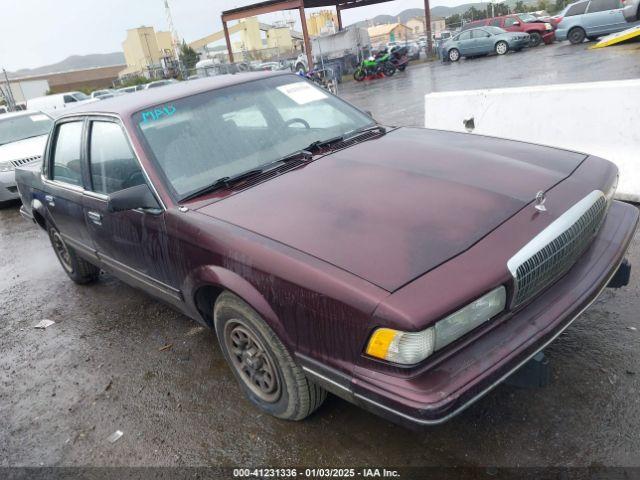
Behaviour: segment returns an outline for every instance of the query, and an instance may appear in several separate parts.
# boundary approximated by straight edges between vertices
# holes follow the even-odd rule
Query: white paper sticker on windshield
[[[299,105],[303,105],[315,101],[327,98],[327,95],[319,89],[312,86],[305,82],[297,82],[277,87],[278,90],[294,101]]]
[[[34,122],[45,121],[49,120],[49,117],[45,115],[41,114],[35,114],[37,115],[33,115],[29,118]]]

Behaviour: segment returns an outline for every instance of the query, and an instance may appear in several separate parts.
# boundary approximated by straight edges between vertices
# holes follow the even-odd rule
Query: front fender
[[[214,265],[204,265],[191,272],[186,279],[184,288],[185,298],[191,308],[197,310],[195,299],[196,292],[203,287],[211,286],[230,291],[241,298],[255,310],[269,325],[276,333],[280,339],[289,343],[289,339],[284,329],[280,320],[270,305],[258,289],[247,280],[236,273],[223,267]]]

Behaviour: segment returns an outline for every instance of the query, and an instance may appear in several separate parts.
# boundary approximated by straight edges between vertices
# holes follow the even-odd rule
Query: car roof
[[[113,114],[124,118],[146,108],[196,94],[270,77],[289,74],[295,76],[292,72],[248,72],[229,75],[200,78],[188,82],[184,81],[169,84],[161,88],[151,89],[144,89],[128,95],[117,96],[93,103],[86,103],[76,106],[67,114],[62,114],[59,118],[81,114]]]
[[[42,112],[38,110],[20,110],[22,111],[10,112],[5,113],[0,117],[0,121],[5,120],[10,118],[14,118],[27,115],[42,114],[46,115],[51,118],[51,117],[48,113]]]

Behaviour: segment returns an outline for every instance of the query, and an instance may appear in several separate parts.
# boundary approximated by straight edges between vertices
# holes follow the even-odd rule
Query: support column
[[[223,22],[223,26],[226,43],[229,57],[229,63],[233,63],[234,62],[234,58],[232,50],[228,28],[226,20],[223,19],[222,24]]]
[[[424,0],[425,8],[425,30],[427,38],[427,58],[430,58],[432,55],[433,44],[432,37],[431,26],[431,22],[430,5],[429,0]]]
[[[314,66],[310,39],[308,33],[307,25],[306,21],[304,4],[302,1],[299,10],[301,19],[301,23],[303,32],[303,38],[308,62],[309,70],[312,70]]]
[[[340,5],[338,2],[336,5],[336,9],[338,24],[338,29],[340,32],[343,28]]]

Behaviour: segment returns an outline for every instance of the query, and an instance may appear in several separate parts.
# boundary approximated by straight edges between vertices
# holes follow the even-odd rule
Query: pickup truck
[[[463,25],[461,30],[483,26],[492,26],[499,27],[507,31],[528,33],[530,37],[529,47],[536,47],[542,43],[549,44],[555,40],[555,27],[553,22],[545,22],[530,14],[512,14],[508,15],[490,18],[469,22]]]
[[[174,84],[84,105],[56,119],[40,166],[17,170],[23,215],[45,229],[64,272],[75,283],[92,284],[102,269],[158,298],[215,331],[222,351],[241,390],[259,410],[282,419],[301,420],[320,407],[328,391],[396,422],[413,426],[438,424],[459,413],[523,366],[570,325],[607,285],[627,283],[629,267],[623,261],[638,222],[638,209],[613,199],[619,173],[612,163],[590,155],[502,139],[429,129],[388,127],[377,124],[369,115],[293,73],[267,72],[221,76]]]

